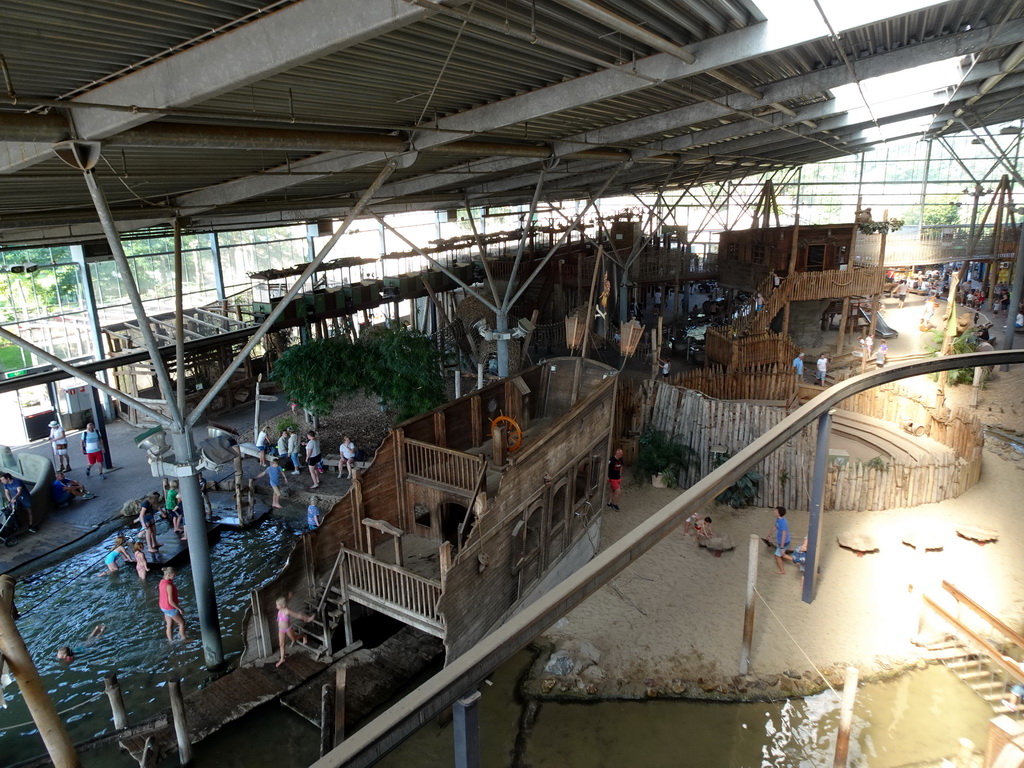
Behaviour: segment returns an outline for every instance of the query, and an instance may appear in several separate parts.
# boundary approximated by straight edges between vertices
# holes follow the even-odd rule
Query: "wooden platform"
[[[182,541],[169,525],[158,521],[156,539],[160,547],[157,554],[143,550],[151,571],[167,566],[176,566],[188,559],[188,552],[187,541]],[[218,523],[207,523],[207,535],[209,540],[213,540],[222,526]],[[145,538],[139,539],[145,544]]]
[[[185,698],[189,737],[193,744],[264,703],[292,690],[325,669],[329,666],[300,651],[289,653],[285,665],[276,668],[276,655],[262,660],[254,665],[238,668]],[[177,749],[172,727],[165,713],[147,727],[133,728],[131,735],[117,739],[137,760],[141,757],[147,737],[154,737],[158,755],[166,755]]]
[[[316,726],[320,727],[321,691],[323,684],[334,684],[337,667],[344,667],[347,672],[345,703],[345,725],[348,732],[390,699],[444,652],[441,640],[406,626],[380,645],[371,649],[360,649],[342,658],[282,698],[282,703]]]

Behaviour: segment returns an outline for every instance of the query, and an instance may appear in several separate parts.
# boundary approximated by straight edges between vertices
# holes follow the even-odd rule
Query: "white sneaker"
[[[301,473],[297,470],[293,471],[290,474],[294,476],[298,475]]]

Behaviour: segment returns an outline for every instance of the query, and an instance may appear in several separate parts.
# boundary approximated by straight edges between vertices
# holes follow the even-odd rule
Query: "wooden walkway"
[[[159,521],[156,539],[161,548],[155,553],[146,551],[145,554],[151,571],[167,566],[176,566],[189,559],[187,541],[181,540],[168,524],[164,529],[165,524]],[[207,523],[207,535],[210,540],[214,539],[221,526],[216,523]]]
[[[239,668],[223,676],[207,686],[187,696],[185,701],[190,741],[194,744],[230,722],[246,714],[260,705],[294,689],[328,667],[328,663],[317,660],[307,653],[293,649],[284,665],[276,668],[277,655],[260,660],[253,665]],[[121,745],[137,759],[141,759],[147,737],[155,739],[158,755],[163,756],[176,750],[176,742],[173,730],[165,713],[147,729],[135,728],[130,736],[119,738]]]

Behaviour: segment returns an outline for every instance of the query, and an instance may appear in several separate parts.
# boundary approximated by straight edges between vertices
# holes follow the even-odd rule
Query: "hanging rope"
[[[759,590],[755,586],[754,591],[772,616],[779,624],[796,647],[807,660],[810,665],[826,684],[829,689],[837,696],[840,696],[828,679],[811,659],[793,635],[789,631],[783,622],[775,613]]]
[[[96,701],[106,694],[96,694],[91,698],[78,704],[56,713],[61,717]],[[10,731],[30,726],[36,726],[34,719],[29,721],[13,725],[3,726],[3,731]]]

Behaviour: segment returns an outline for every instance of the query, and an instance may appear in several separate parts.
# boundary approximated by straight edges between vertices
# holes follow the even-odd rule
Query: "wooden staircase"
[[[988,704],[995,715],[1006,715],[1016,719],[1024,719],[1024,701],[1016,709],[1006,705],[1011,685],[1024,683],[1024,668],[1006,658],[1007,654],[1020,659],[1024,648],[1024,638],[999,619],[972,600],[948,581],[943,581],[943,588],[952,595],[960,609],[970,610],[973,619],[979,619],[992,630],[1001,635],[1000,642],[1008,647],[1008,653],[1004,655],[991,641],[969,627],[961,619],[954,616],[927,596],[923,597],[925,605],[950,626],[951,632],[925,645],[930,659],[941,663],[950,669],[983,700]]]

